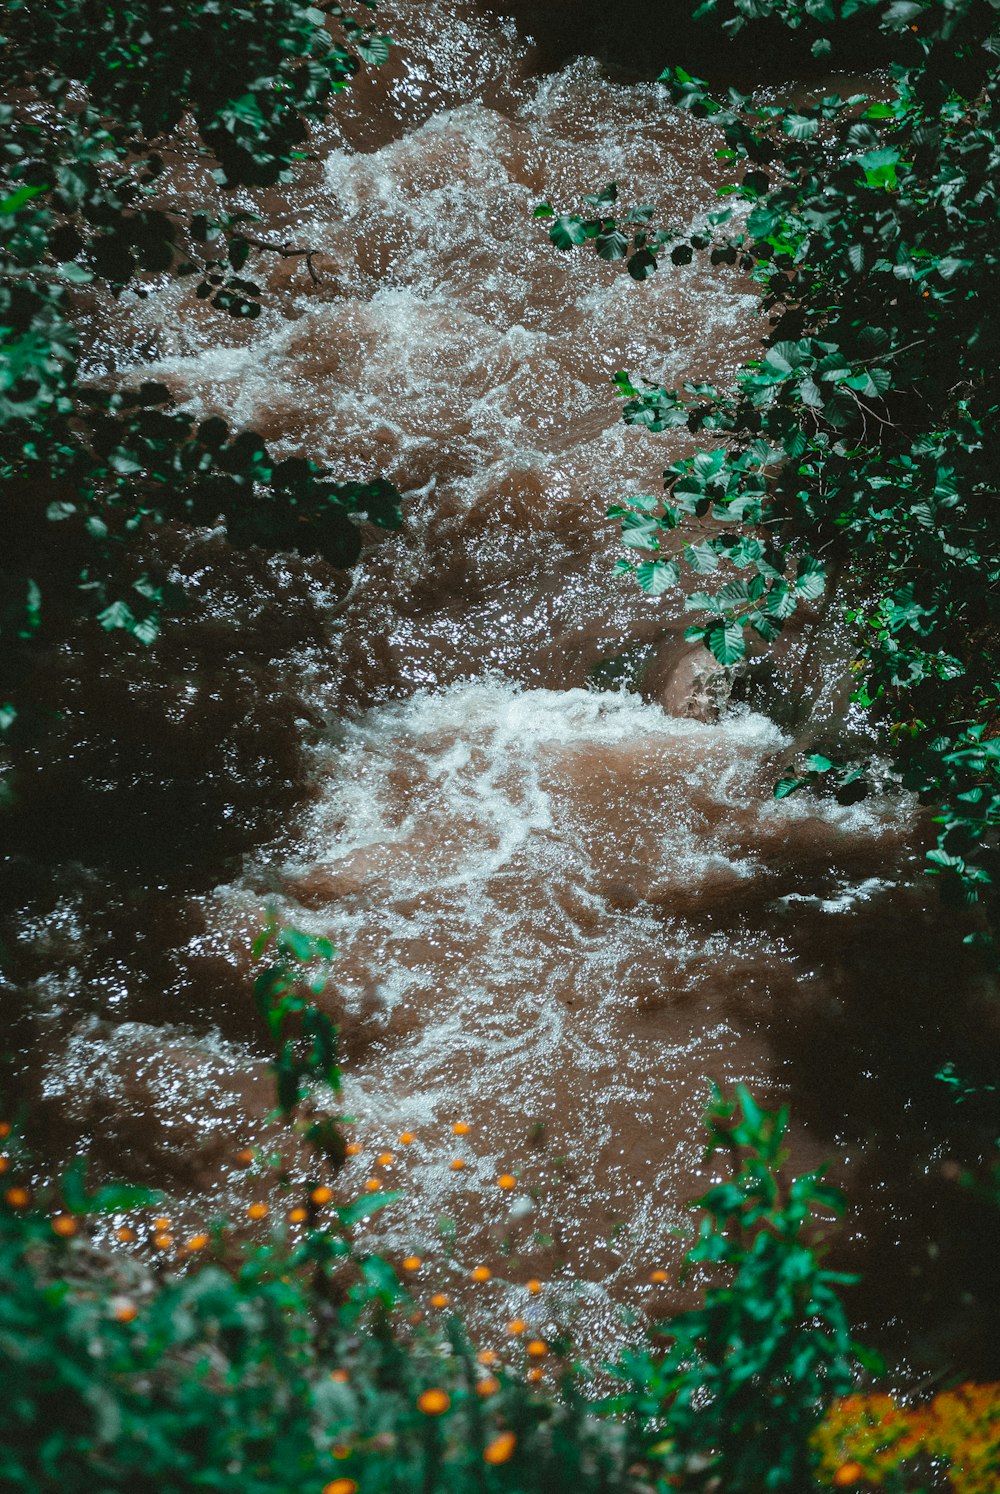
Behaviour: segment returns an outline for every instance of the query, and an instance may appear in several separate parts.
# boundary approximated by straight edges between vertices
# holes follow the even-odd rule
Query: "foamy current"
[[[713,1081],[772,1087],[776,1068],[746,1020],[757,1004],[749,990],[766,970],[770,1000],[791,1000],[795,982],[816,979],[797,947],[803,921],[793,900],[826,897],[847,911],[886,886],[878,877],[898,845],[898,827],[866,809],[774,801],[767,792],[787,740],[764,716],[738,712],[715,726],[669,716],[633,695],[532,689],[487,680],[380,707],[346,726],[314,758],[318,796],[293,857],[259,858],[221,900],[240,919],[268,900],[285,922],[332,938],[340,950],[326,1002],[342,1018],[349,1057],[344,1097],[364,1149],[348,1176],[359,1189],[385,1146],[398,1158],[378,1175],[405,1188],[406,1204],[388,1212],[378,1234],[399,1253],[424,1255],[444,1282],[486,1258],[497,1270],[579,1283],[592,1313],[615,1314],[604,1289],[615,1282],[633,1290],[653,1265],[678,1265],[684,1199],[698,1182],[701,1139],[691,1124]],[[442,1257],[442,1218],[458,1225],[454,1267]],[[504,1173],[517,1177],[516,1192],[497,1188]],[[412,1146],[395,1146],[401,1132],[416,1133]],[[456,1120],[471,1127],[459,1141],[452,1132]]]

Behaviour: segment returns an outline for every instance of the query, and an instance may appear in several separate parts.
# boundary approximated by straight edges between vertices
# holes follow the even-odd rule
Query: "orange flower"
[[[468,1124],[464,1122],[458,1121],[453,1126],[453,1133],[458,1136],[462,1136],[468,1134],[470,1128]]]
[[[324,1487],[322,1494],[356,1494],[359,1489],[359,1485],[357,1481],[351,1478],[337,1478]]]
[[[526,1331],[527,1325],[524,1319],[516,1318],[508,1323],[507,1327],[507,1331],[510,1335],[515,1336],[521,1335]]]
[[[457,1172],[462,1170],[465,1168],[466,1164],[464,1160],[460,1158],[454,1158],[450,1164],[450,1169]]]
[[[494,1376],[490,1375],[478,1380],[476,1387],[476,1393],[483,1398],[487,1398],[497,1393],[501,1389],[500,1381]]]
[[[173,1242],[173,1236],[166,1232],[160,1232],[153,1236],[153,1243],[157,1249],[166,1250],[172,1246]]]
[[[114,1316],[118,1322],[125,1324],[132,1322],[138,1315],[138,1309],[134,1303],[126,1302],[121,1304],[116,1308]]]
[[[446,1391],[439,1388],[431,1388],[421,1393],[417,1400],[418,1409],[424,1414],[437,1417],[447,1411],[450,1405],[450,1398]]]
[[[353,1156],[360,1154],[361,1150],[361,1146],[355,1142],[351,1142],[346,1145],[345,1150],[346,1155]]]
[[[289,1211],[288,1218],[291,1223],[303,1223],[308,1217],[308,1212],[303,1206],[296,1206]]]
[[[165,1217],[158,1217],[153,1220],[152,1226],[154,1231],[161,1232],[170,1229],[170,1220]]]
[[[539,1383],[543,1378],[543,1370],[536,1366],[531,1368],[527,1372],[527,1380],[533,1383]]]
[[[26,1207],[31,1199],[28,1190],[23,1187],[15,1186],[7,1190],[5,1196],[7,1202],[11,1208],[18,1209]]]
[[[5,1121],[0,1123],[0,1139],[6,1138],[10,1135],[12,1128],[11,1123]]]
[[[515,1449],[517,1440],[515,1434],[509,1431],[501,1432],[484,1450],[483,1455],[484,1461],[492,1465],[502,1464],[509,1460]]]
[[[135,1240],[135,1231],[127,1226],[122,1226],[115,1230],[116,1238],[123,1243],[128,1243]]]
[[[252,1149],[248,1148],[244,1148],[236,1154],[236,1161],[244,1165],[248,1165],[252,1163],[254,1159],[254,1153]]]
[[[265,1218],[268,1213],[268,1204],[261,1202],[254,1202],[249,1205],[247,1209],[248,1216],[253,1220],[259,1220]]]
[[[418,1271],[422,1264],[422,1259],[418,1256],[412,1255],[405,1258],[402,1263],[404,1269],[408,1271]]]
[[[189,1251],[196,1252],[205,1248],[209,1243],[209,1235],[203,1232],[193,1235],[186,1243],[185,1248]]]
[[[415,1138],[413,1133],[409,1131],[404,1131],[398,1138],[399,1145],[407,1146],[411,1144]]]
[[[541,1282],[536,1279],[530,1279],[526,1284],[528,1292],[535,1296],[540,1293],[542,1289]]]
[[[532,1339],[527,1346],[527,1352],[530,1357],[537,1358],[545,1357],[549,1353],[548,1346],[543,1340],[537,1339]]]
[[[447,1295],[439,1292],[434,1294],[430,1299],[431,1305],[436,1308],[443,1308],[448,1305],[449,1299]]]
[[[0,1174],[2,1174],[9,1170],[10,1164],[9,1159],[5,1156],[0,1155]]]
[[[665,1270],[658,1268],[650,1272],[649,1277],[650,1282],[656,1284],[665,1283],[668,1279],[668,1274]]]
[[[858,1462],[848,1462],[839,1467],[833,1476],[833,1484],[837,1487],[847,1487],[857,1483],[864,1475],[864,1468]]]
[[[52,1217],[51,1228],[59,1237],[68,1238],[76,1234],[78,1226],[74,1218],[66,1213]]]
[[[394,1155],[390,1152],[386,1151],[378,1155],[377,1161],[378,1165],[387,1166],[391,1166],[394,1162]]]
[[[483,1265],[479,1265],[472,1270],[471,1275],[472,1280],[478,1282],[484,1282],[490,1279],[492,1273],[489,1268]]]
[[[338,1368],[330,1372],[330,1377],[333,1381],[344,1384],[349,1383],[350,1377],[349,1373],[346,1369]]]
[[[477,1353],[477,1359],[480,1364],[487,1366],[497,1363],[498,1356],[495,1351],[488,1349],[483,1349]]]
[[[310,1195],[312,1202],[316,1205],[321,1207],[329,1203],[333,1197],[333,1193],[331,1189],[325,1185],[314,1188]]]
[[[382,1190],[383,1184],[381,1180],[377,1178],[369,1178],[364,1185],[367,1192],[376,1192]]]
[[[501,1175],[497,1179],[497,1184],[501,1190],[508,1191],[513,1189],[516,1185],[516,1179],[512,1174],[506,1173]]]

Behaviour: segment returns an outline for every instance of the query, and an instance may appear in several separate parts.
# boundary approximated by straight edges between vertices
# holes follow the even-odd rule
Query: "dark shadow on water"
[[[860,1333],[893,1360],[903,1361],[919,1374],[952,1372],[976,1379],[1000,1376],[1000,1298],[996,1291],[996,1263],[1000,1250],[1000,1207],[969,1184],[1000,1161],[996,1139],[1000,1132],[1000,1085],[1000,1005],[976,954],[961,942],[967,927],[940,904],[926,883],[880,895],[846,915],[801,914],[789,938],[808,964],[823,969],[822,992],[801,981],[785,1015],[770,1028],[796,1118],[835,1159],[850,1200],[849,1223],[864,1239],[851,1242],[845,1229],[834,1254],[837,1262],[863,1275],[849,1299]],[[947,1062],[975,1094],[956,1104],[954,1087],[936,1077]]]
[[[664,0],[655,5],[638,0],[501,0],[483,10],[513,17],[520,31],[536,40],[540,71],[557,70],[578,55],[593,55],[631,80],[654,80],[666,66],[682,65],[721,88],[731,85],[748,90],[761,85],[824,78],[833,70],[866,71],[888,64],[892,51],[864,15],[853,25],[838,28],[839,42],[835,58],[815,58],[811,51],[814,33],[794,32],[779,23],[756,22],[733,39],[714,22],[691,20],[696,4]]]

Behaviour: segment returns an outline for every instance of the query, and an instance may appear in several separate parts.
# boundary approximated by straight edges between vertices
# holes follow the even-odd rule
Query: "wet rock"
[[[735,680],[740,672],[739,668],[722,669],[704,647],[698,644],[672,662],[672,667],[662,672],[652,695],[669,715],[705,722],[715,722],[732,693]]]

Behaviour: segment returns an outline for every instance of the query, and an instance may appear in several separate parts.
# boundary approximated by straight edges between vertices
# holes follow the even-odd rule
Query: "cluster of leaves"
[[[0,730],[8,732],[23,712],[39,646],[56,644],[82,616],[152,643],[160,611],[182,600],[166,578],[147,575],[138,561],[140,531],[163,521],[221,525],[231,543],[320,555],[338,567],[356,561],[361,540],[352,515],[392,529],[400,524],[399,496],[388,483],[335,483],[327,472],[304,459],[275,462],[255,432],[234,433],[221,418],[198,422],[169,410],[168,390],[149,383],[132,395],[112,395],[81,383],[77,365],[77,309],[94,285],[144,295],[150,276],[197,276],[196,294],[230,316],[256,317],[261,288],[242,274],[252,251],[302,256],[313,277],[312,250],[254,237],[247,211],[196,210],[162,195],[166,154],[192,151],[214,165],[218,183],[268,183],[286,178],[301,157],[307,128],[364,60],[377,63],[387,57],[387,41],[334,6],[319,8],[293,0],[257,0],[252,4],[183,3],[95,4],[88,0],[12,0],[4,14],[0,67],[6,98],[0,109],[0,486],[11,522],[0,578]],[[165,139],[190,111],[199,135]]]
[[[774,328],[765,353],[743,369],[732,393],[689,381],[679,392],[620,373],[625,421],[655,432],[678,427],[716,443],[668,467],[665,499],[642,496],[618,508],[625,544],[645,558],[618,564],[654,596],[679,583],[686,571],[714,578],[714,591],[694,590],[685,605],[708,616],[688,630],[726,667],[774,640],[794,611],[815,604],[833,578],[857,638],[855,699],[883,726],[903,783],[941,811],[931,867],[960,901],[993,901],[1000,877],[996,856],[1000,785],[994,748],[1000,567],[997,476],[989,439],[999,412],[995,373],[1000,345],[1000,312],[991,288],[1000,270],[996,186],[1000,163],[1000,7],[992,0],[870,6],[873,16],[901,42],[887,99],[832,94],[790,107],[762,103],[731,89],[723,102],[680,67],[662,77],[676,105],[716,124],[724,136],[720,159],[746,168],[722,193],[729,200],[693,232],[656,231],[612,217],[613,187],[599,195],[609,217],[560,216],[549,235],[559,248],[587,241],[610,245],[640,280],[666,261],[679,266],[710,244],[714,260],[738,265],[758,282]],[[839,22],[852,6],[824,1],[806,7],[735,0],[737,16]],[[832,773],[841,782],[855,767],[829,761],[784,780],[784,792]]]
[[[950,66],[963,66],[963,57],[956,55],[981,42],[991,29],[985,7],[967,4],[967,0],[703,0],[694,13],[694,19],[710,18],[719,21],[724,31],[734,37],[752,23],[770,22],[809,38],[813,56],[824,59],[838,56],[846,45],[869,42],[879,36],[888,39],[894,59],[908,65],[935,46],[950,54]]]
[[[645,1454],[659,1459],[668,1476],[684,1489],[767,1490],[797,1491],[811,1487],[811,1436],[833,1396],[847,1393],[859,1368],[878,1369],[877,1362],[852,1340],[839,1289],[855,1279],[825,1268],[817,1221],[838,1215],[844,1206],[840,1193],[824,1183],[820,1172],[785,1178],[787,1111],[764,1112],[741,1085],[732,1103],[717,1093],[706,1117],[710,1137],[706,1159],[725,1149],[733,1160],[731,1178],[711,1188],[691,1206],[702,1212],[696,1242],[687,1255],[689,1269],[704,1266],[723,1275],[726,1285],[708,1287],[702,1306],[662,1325],[669,1344],[666,1354],[631,1354],[621,1366],[633,1386],[610,1404],[639,1422]]]
[[[388,39],[356,21],[335,4],[310,5],[300,0],[264,0],[227,4],[161,0],[10,0],[4,14],[5,68],[9,77],[36,79],[48,100],[63,107],[72,97],[71,84],[82,85],[97,114],[112,118],[124,134],[140,143],[171,132],[190,108],[199,133],[218,161],[224,179],[264,185],[286,177],[306,138],[308,122],[322,120],[330,95],[343,89],[357,70],[359,57],[375,65],[388,58]],[[339,27],[343,42],[335,41],[328,21]]]
[[[337,1093],[341,1077],[337,1061],[337,1027],[329,1015],[317,1007],[313,998],[321,994],[326,984],[328,966],[335,952],[331,942],[292,928],[279,926],[272,916],[252,945],[252,954],[258,959],[271,952],[275,956],[255,978],[253,990],[255,1005],[265,1024],[270,1042],[275,1051],[274,1070],[278,1105],[286,1120],[292,1118],[303,1102],[310,1100],[319,1085]],[[307,1141],[316,1153],[339,1167],[345,1158],[343,1138],[335,1117],[324,1114],[302,1127]]]

